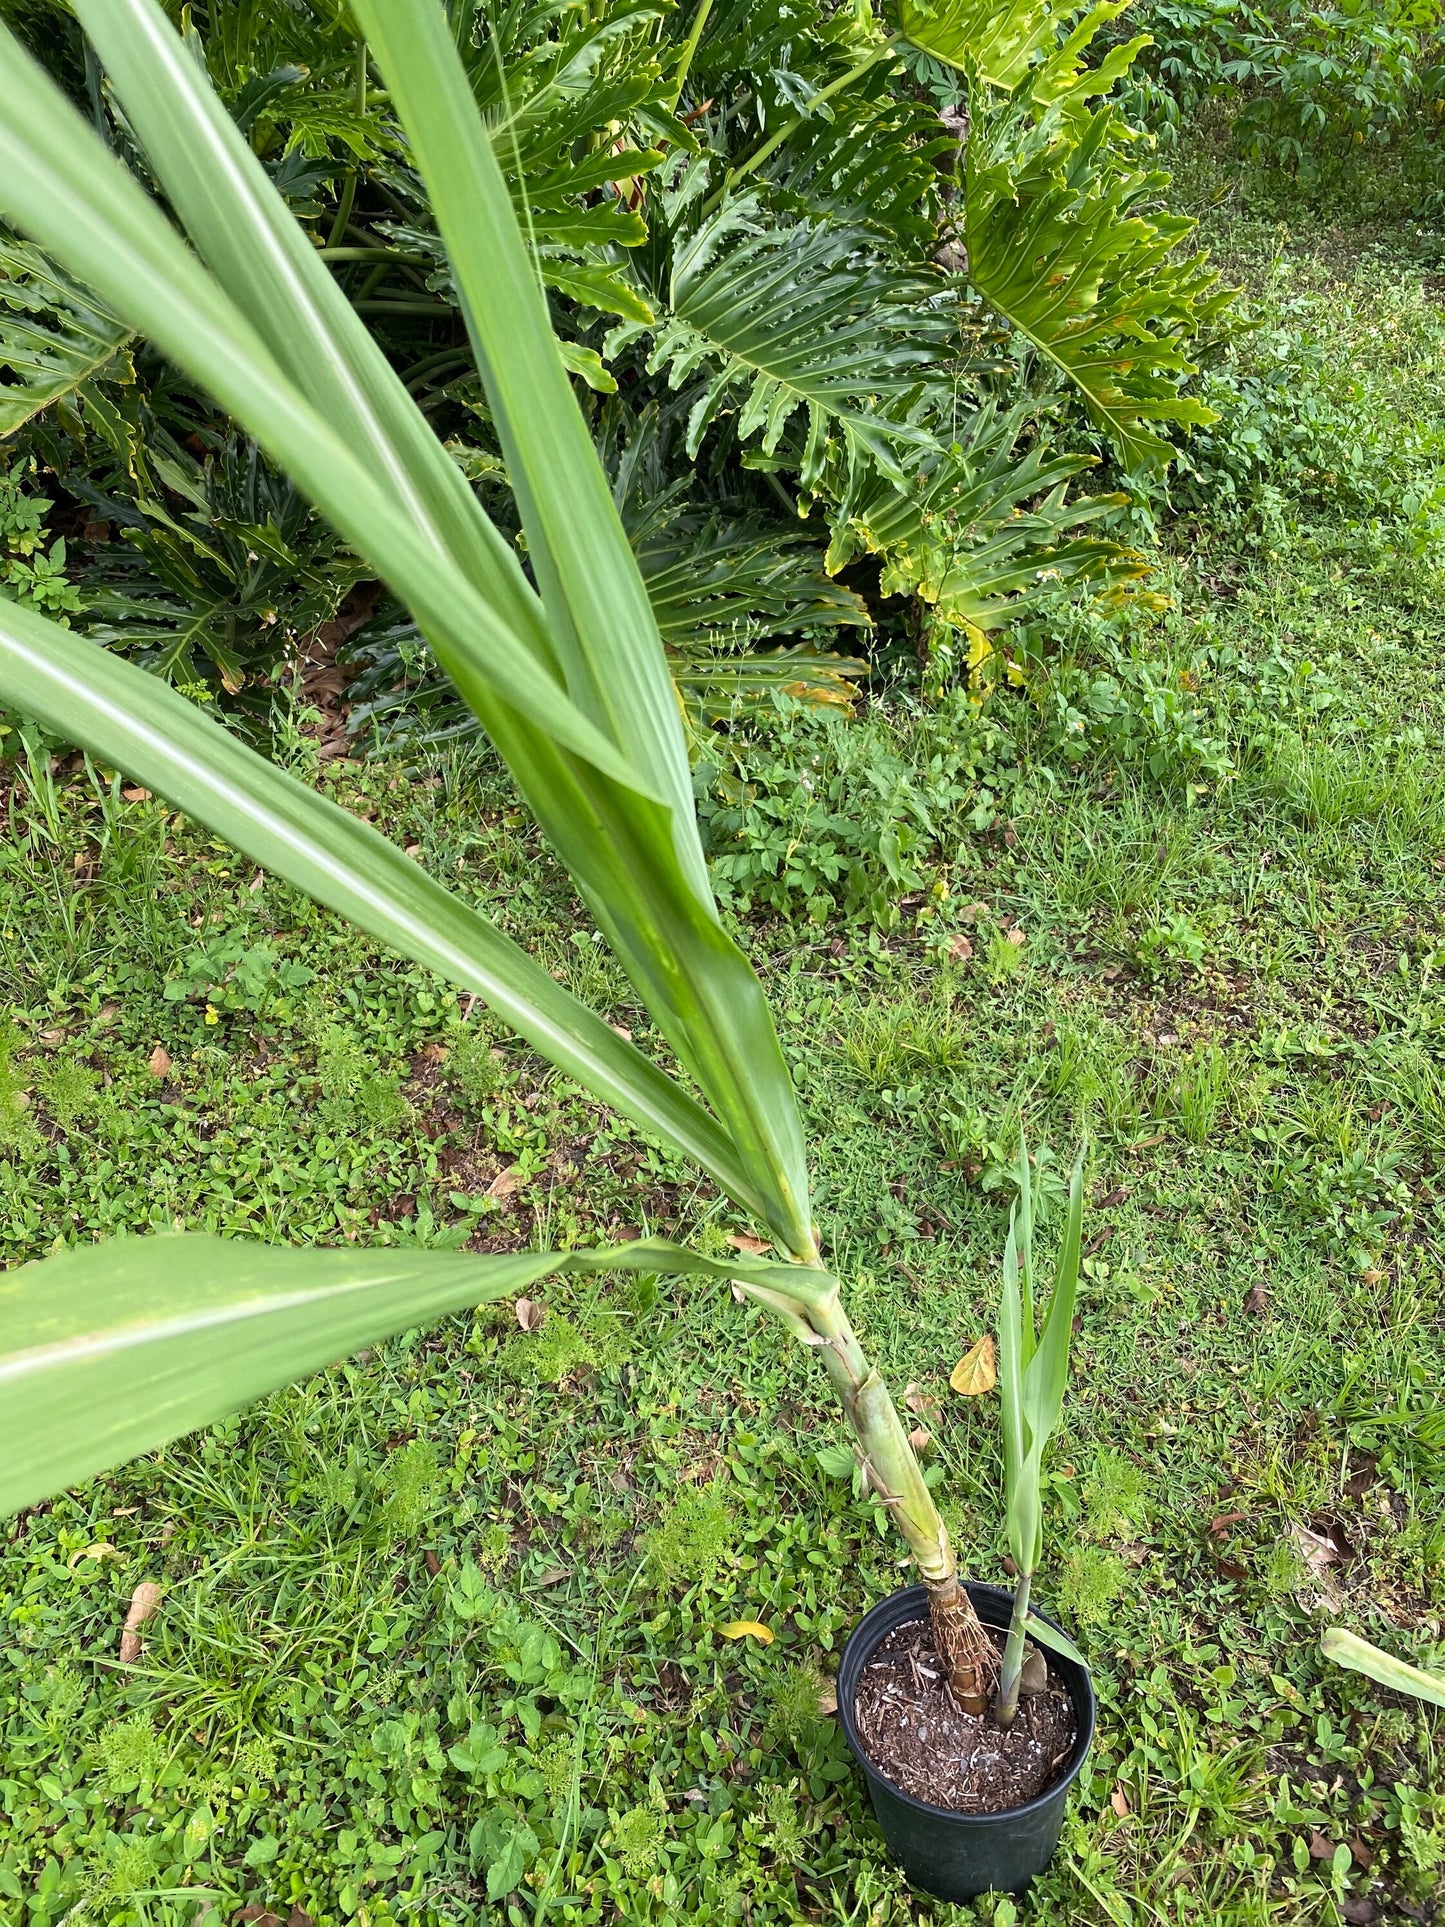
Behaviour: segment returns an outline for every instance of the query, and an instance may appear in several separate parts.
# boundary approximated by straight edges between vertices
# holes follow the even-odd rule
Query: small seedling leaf
[[[1088,1670],[1088,1663],[1081,1651],[1067,1636],[1031,1611],[1024,1622],[1029,1636],[1061,1656]]]
[[[851,1479],[856,1463],[854,1453],[848,1446],[834,1445],[819,1450],[815,1454],[815,1461],[826,1476],[836,1479]]]

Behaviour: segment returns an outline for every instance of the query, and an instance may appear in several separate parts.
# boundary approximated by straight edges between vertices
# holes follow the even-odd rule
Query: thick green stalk
[[[1022,1670],[1026,1646],[1026,1630],[1032,1574],[1022,1571],[1018,1579],[1002,1663],[995,1706],[995,1719],[1000,1726],[1006,1727],[1012,1723],[1017,1711]]]
[[[667,103],[672,112],[676,111],[694,57],[713,5],[713,0],[700,0],[691,27],[680,54],[669,93]]]
[[[997,1668],[997,1654],[957,1576],[956,1563],[948,1535],[891,1394],[859,1343],[836,1288],[806,1306],[777,1292],[739,1281],[736,1289],[773,1309],[803,1342],[818,1351],[844,1407],[870,1489],[885,1506],[906,1543],[928,1590],[934,1642],[954,1691],[966,1711],[982,1715]]]

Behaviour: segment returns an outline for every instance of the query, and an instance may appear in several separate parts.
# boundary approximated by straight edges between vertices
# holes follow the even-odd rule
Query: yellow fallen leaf
[[[756,1621],[734,1621],[719,1628],[724,1639],[735,1640],[745,1638],[752,1638],[765,1645],[773,1643],[774,1633],[765,1625]]]
[[[74,1570],[83,1559],[119,1558],[122,1556],[111,1542],[97,1542],[73,1552],[68,1561],[68,1568]]]
[[[954,1368],[949,1381],[952,1390],[961,1396],[976,1397],[989,1392],[996,1385],[996,1366],[994,1340],[987,1332],[969,1350]]]

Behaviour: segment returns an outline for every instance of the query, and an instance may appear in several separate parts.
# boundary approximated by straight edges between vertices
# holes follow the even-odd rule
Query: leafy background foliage
[[[595,430],[688,684],[729,727],[698,732],[698,782],[713,874],[759,957],[810,1115],[820,1216],[895,1382],[919,1381],[956,1528],[988,1568],[1001,1556],[994,1422],[947,1400],[946,1367],[987,1323],[1018,1121],[1061,1152],[1087,1130],[1096,1225],[1049,1529],[1067,1550],[1042,1587],[1095,1655],[1104,1719],[1059,1860],[1029,1905],[1043,1927],[1169,1916],[1183,1927],[1430,1922],[1445,1865],[1439,1717],[1319,1665],[1317,1633],[1335,1614],[1438,1667],[1445,1628],[1445,1444],[1439,1420],[1445,795],[1436,765],[1445,551],[1444,239],[1428,216],[1439,148],[1419,67],[1400,120],[1356,143],[1332,75],[1310,85],[1325,122],[1297,155],[1247,157],[1235,110],[1284,98],[1271,73],[1189,89],[1236,8],[1148,6],[1119,21],[1157,37],[1102,106],[1156,131],[1231,278],[1245,282],[1244,322],[1190,391],[1219,417],[1184,438],[1164,496],[1108,463],[1087,510],[1069,493],[1106,436],[1042,355],[999,327],[962,262],[958,149],[958,72],[922,53],[874,63],[740,182],[765,230],[840,220],[868,272],[961,282],[959,373],[882,410],[948,449],[934,506],[833,447],[802,517],[800,420],[768,458],[725,411],[686,455],[687,415],[720,354],[672,392],[641,326],[604,367]],[[216,1927],[244,1911],[332,1924],[536,1918],[878,1922],[1014,1927],[1013,1902],[930,1910],[887,1868],[819,1694],[849,1623],[898,1576],[875,1512],[817,1452],[825,1409],[804,1374],[727,1299],[705,1307],[648,1280],[550,1289],[540,1331],[496,1312],[396,1341],[6,1527],[0,1550],[0,1906],[29,1926]],[[716,1197],[451,996],[186,825],[30,733],[4,767],[8,838],[0,873],[0,1236],[15,1261],[69,1237],[195,1227],[278,1240],[494,1247],[619,1235],[639,1216],[725,1254],[734,1219]],[[454,728],[409,625],[352,581],[331,535],[250,462],[174,377],[124,346],[108,372],[18,429],[0,486],[0,590],[154,660],[169,609],[196,609],[243,679],[233,696],[207,639],[169,673],[200,678],[233,720],[257,704],[283,761],[455,878],[580,995],[641,1037],[648,1023],[488,756],[471,744],[336,760],[270,679],[303,648],[352,647],[351,710],[416,731]],[[500,516],[506,481],[426,226],[339,12],[253,10],[267,38],[225,55],[230,97],[291,61],[310,72],[262,95],[252,135],[323,243],[385,254],[332,262]],[[874,46],[852,17],[731,5],[711,13],[674,120],[713,98],[670,167],[724,175]],[[809,645],[866,656],[872,697],[857,721],[794,698],[731,712],[759,644],[810,690],[841,691]],[[668,170],[643,172],[643,243],[573,260],[625,279],[666,327]],[[977,649],[960,617],[1003,640],[1017,672],[984,703],[918,675],[920,629],[941,682]],[[1132,561],[1069,592],[1071,543],[1147,545],[1160,597],[1109,598]],[[113,1664],[127,1600],[140,1577],[167,1585],[138,1667]],[[556,296],[553,312],[580,360],[631,318]],[[88,79],[54,8],[28,6],[36,40],[81,98]],[[1286,52],[1320,29],[1283,4],[1255,14]],[[720,1629],[760,1618],[777,1633],[769,1648]],[[280,537],[321,586],[244,533]]]
[[[847,704],[859,647],[883,665],[898,654],[981,671],[1005,628],[1066,580],[1085,596],[1126,597],[1143,574],[1114,492],[1078,493],[1090,468],[1159,468],[1174,430],[1209,419],[1204,403],[1181,394],[1195,340],[1224,303],[1207,270],[1179,255],[1189,224],[1157,211],[1167,177],[1139,162],[1116,106],[1088,107],[1129,69],[1133,43],[1088,66],[1091,44],[1117,11],[1015,6],[1009,27],[966,7],[901,17],[953,64],[928,60],[867,13],[706,5],[691,16],[653,4],[488,8],[457,0],[451,22],[519,208],[567,363],[586,394],[677,662],[677,683],[699,722],[773,690]],[[87,584],[81,626],[190,688],[218,687],[254,709],[287,671],[326,702],[354,680],[358,719],[381,729],[440,734],[463,726],[400,610],[375,596],[325,526],[187,387],[35,256],[0,284],[1,341],[19,450],[52,471]],[[505,472],[426,195],[342,9],[289,3],[185,9],[185,26],[223,101],[502,526],[518,531]],[[31,37],[133,166],[145,165],[63,12],[34,0]],[[688,578],[716,590],[683,603]]]

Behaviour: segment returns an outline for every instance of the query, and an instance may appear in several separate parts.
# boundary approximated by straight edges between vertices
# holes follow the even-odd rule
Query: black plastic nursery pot
[[[881,1774],[863,1748],[854,1719],[854,1696],[860,1673],[882,1640],[899,1625],[928,1616],[926,1588],[919,1584],[893,1594],[871,1609],[859,1623],[844,1649],[837,1684],[838,1711],[849,1744],[866,1778],[875,1814],[891,1854],[914,1886],[945,1901],[962,1901],[988,1891],[1017,1893],[1046,1868],[1057,1847],[1068,1795],[1087,1758],[1095,1729],[1096,1700],[1086,1668],[1051,1652],[1050,1663],[1062,1676],[1073,1703],[1077,1729],[1073,1752],[1059,1780],[1043,1794],[1021,1806],[993,1814],[971,1814],[935,1806],[914,1798]],[[979,1618],[988,1626],[1006,1629],[1013,1606],[1010,1592],[982,1583],[964,1582]]]

